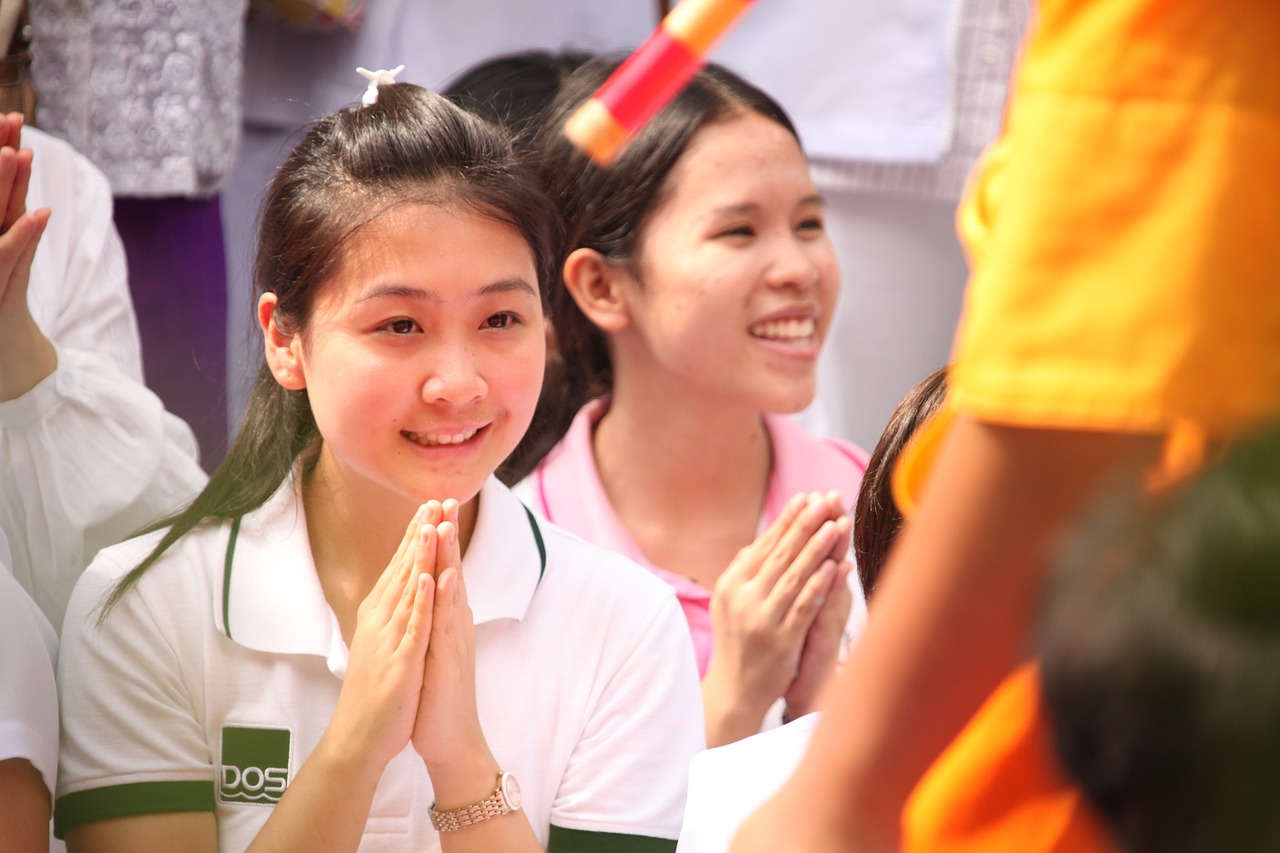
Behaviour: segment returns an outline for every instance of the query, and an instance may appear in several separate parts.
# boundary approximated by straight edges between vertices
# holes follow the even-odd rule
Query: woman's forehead
[[[393,206],[355,231],[343,246],[334,274],[320,295],[327,300],[365,300],[375,288],[390,293],[415,290],[441,295],[500,289],[502,283],[519,283],[536,298],[539,292],[535,256],[528,240],[516,227],[468,207],[452,204],[412,204]]]

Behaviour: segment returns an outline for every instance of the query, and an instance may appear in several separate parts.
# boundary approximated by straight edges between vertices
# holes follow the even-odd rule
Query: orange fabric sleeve
[[[921,781],[904,809],[904,853],[991,853],[996,850],[1023,853],[1107,853],[1116,849],[1102,824],[1083,800],[1083,795],[1065,779],[1057,767],[1043,717],[1036,666],[1028,665],[1006,680]]]
[[[954,352],[951,405],[984,420],[1019,425],[1162,433],[1180,419],[1193,422],[1220,436],[1280,415],[1280,53],[1280,4],[1241,0],[1044,0],[1024,55],[1004,134],[972,185],[959,219],[974,269]]]

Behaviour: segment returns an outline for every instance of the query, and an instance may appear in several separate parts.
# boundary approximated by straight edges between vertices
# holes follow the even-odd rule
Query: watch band
[[[439,832],[447,832],[456,831],[520,809],[520,798],[518,784],[510,773],[499,772],[495,789],[491,794],[479,801],[470,805],[444,811],[437,811],[433,802],[428,812],[433,826]]]

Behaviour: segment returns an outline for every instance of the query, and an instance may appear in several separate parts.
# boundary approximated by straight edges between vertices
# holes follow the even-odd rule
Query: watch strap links
[[[456,831],[512,812],[504,796],[502,788],[504,774],[499,773],[497,784],[493,792],[479,801],[469,805],[444,811],[437,811],[434,801],[429,810],[432,825],[439,832],[447,832]]]

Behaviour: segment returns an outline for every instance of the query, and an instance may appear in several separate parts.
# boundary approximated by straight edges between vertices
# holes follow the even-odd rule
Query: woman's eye
[[[519,317],[511,312],[500,312],[487,318],[484,324],[484,328],[489,329],[505,329],[520,322]]]
[[[820,218],[815,217],[805,219],[799,223],[798,230],[805,231],[820,231],[824,230],[824,221]]]
[[[752,237],[755,233],[754,228],[749,225],[742,225],[727,229],[721,233],[721,236],[730,237]]]
[[[414,333],[418,328],[418,324],[413,320],[406,318],[401,318],[387,322],[384,327],[387,330],[396,335],[406,335]]]

